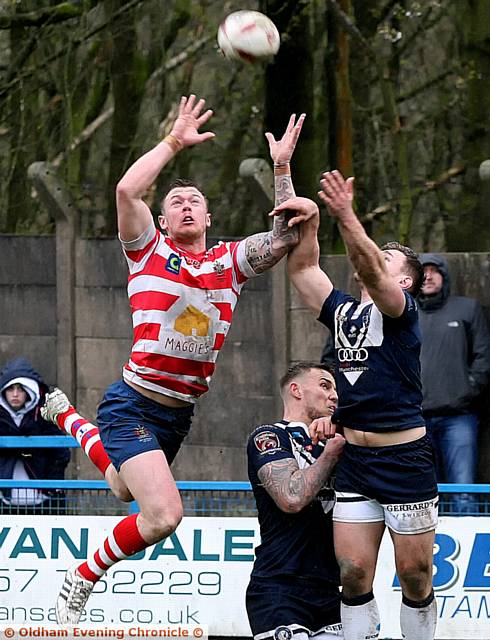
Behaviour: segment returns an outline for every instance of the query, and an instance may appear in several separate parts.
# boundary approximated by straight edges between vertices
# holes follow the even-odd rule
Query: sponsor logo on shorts
[[[386,509],[391,512],[396,512],[419,511],[426,510],[434,506],[434,500],[430,500],[422,502],[418,503],[398,504],[390,504],[386,505]]]
[[[254,437],[254,443],[256,447],[261,453],[270,452],[270,451],[280,449],[280,444],[279,439],[276,433],[270,431],[266,431],[258,434]]]

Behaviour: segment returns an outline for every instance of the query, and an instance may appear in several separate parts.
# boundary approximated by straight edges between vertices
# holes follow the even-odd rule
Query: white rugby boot
[[[77,624],[83,612],[86,603],[93,589],[95,583],[85,579],[77,573],[77,565],[67,570],[63,585],[56,601],[56,618],[59,625],[65,626]]]
[[[64,392],[60,389],[55,387],[54,390],[46,395],[44,404],[40,410],[43,419],[58,424],[57,419],[58,415],[67,412],[72,406]]]

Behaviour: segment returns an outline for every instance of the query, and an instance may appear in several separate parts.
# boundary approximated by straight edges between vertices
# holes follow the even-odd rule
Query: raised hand
[[[295,196],[283,202],[275,207],[273,211],[268,215],[272,216],[276,216],[286,211],[290,211],[293,215],[288,218],[287,227],[289,228],[319,216],[319,212],[318,207],[315,202],[307,198]]]
[[[318,192],[319,197],[327,206],[330,214],[333,218],[340,219],[353,214],[352,204],[354,195],[354,178],[352,177],[345,180],[339,171],[335,170],[332,172],[324,172],[320,185],[322,190]]]
[[[309,426],[309,435],[312,440],[313,444],[317,444],[318,442],[327,440],[334,437],[336,432],[336,425],[332,423],[331,416],[326,416],[313,420]]]
[[[268,132],[264,134],[269,144],[269,147],[271,158],[275,164],[286,164],[290,162],[293,153],[302,128],[303,123],[306,116],[303,112],[295,123],[296,114],[292,114],[289,120],[286,130],[281,139],[277,141],[272,133]]]
[[[196,96],[192,94],[188,97],[182,96],[179,107],[178,115],[173,125],[171,135],[184,147],[200,143],[215,137],[215,133],[209,132],[199,133],[200,127],[208,121],[214,113],[210,108],[201,114],[205,104],[205,100],[201,98],[196,103]]]

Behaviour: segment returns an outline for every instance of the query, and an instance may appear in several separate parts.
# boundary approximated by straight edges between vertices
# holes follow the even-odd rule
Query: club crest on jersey
[[[220,278],[224,277],[224,271],[225,269],[224,264],[216,260],[213,264],[213,268],[215,272],[217,277]]]
[[[166,264],[165,269],[171,273],[175,274],[179,274],[180,271],[181,259],[177,254],[171,254],[168,258]]]
[[[258,434],[254,437],[254,443],[257,449],[262,453],[268,452],[273,450],[280,449],[280,444],[278,436],[273,432],[269,431],[265,431]]]

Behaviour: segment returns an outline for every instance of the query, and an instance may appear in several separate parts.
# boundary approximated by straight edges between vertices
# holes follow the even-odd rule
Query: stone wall
[[[105,387],[118,378],[131,346],[131,323],[126,291],[126,266],[117,241],[113,239],[76,239],[73,260],[75,275],[67,272],[70,261],[60,260],[54,237],[0,236],[0,365],[10,358],[20,355],[27,357],[48,382],[65,388],[74,380],[73,397],[81,413],[92,420]],[[248,433],[258,424],[280,418],[281,405],[276,382],[290,361],[319,358],[327,333],[289,288],[283,264],[272,271],[254,279],[245,286],[235,314],[234,322],[219,358],[219,364],[208,394],[198,403],[191,433],[173,467],[177,479],[200,480],[246,480],[246,460],[244,447]],[[449,254],[454,292],[479,298],[490,319],[490,254]],[[349,263],[344,256],[322,257],[322,264],[338,287],[355,292]],[[481,432],[480,481],[490,482],[490,420],[486,417]],[[70,477],[97,478],[97,473],[82,453],[76,451],[69,469]],[[63,296],[57,295],[70,279],[74,281],[73,309],[69,308]],[[74,326],[73,351],[67,343],[66,326]],[[69,323],[70,312],[75,320]],[[66,336],[58,341],[57,335]]]

